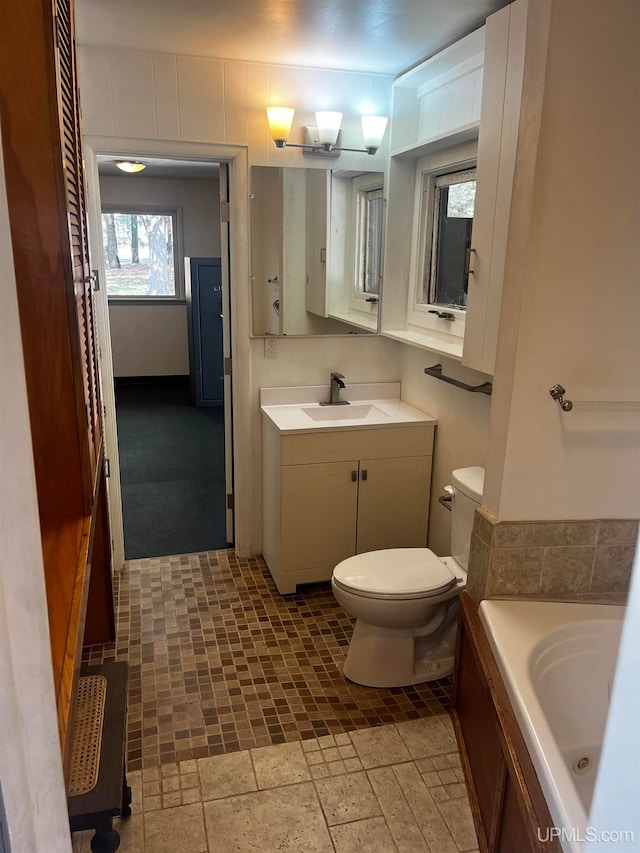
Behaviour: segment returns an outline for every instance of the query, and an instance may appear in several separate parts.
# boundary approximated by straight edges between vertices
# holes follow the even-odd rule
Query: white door
[[[119,460],[116,419],[115,392],[108,307],[102,238],[101,205],[97,158],[95,152],[85,144],[85,165],[87,200],[87,215],[89,238],[89,246],[92,270],[96,277],[94,285],[94,302],[98,341],[98,349],[103,411],[104,456],[108,461],[107,493],[112,544],[113,566],[114,571],[120,571],[124,562],[124,539]]]
[[[94,294],[102,382],[105,446],[105,455],[109,461],[110,476],[108,480],[109,513],[111,528],[114,570],[120,570],[124,561],[124,538],[113,367],[107,294],[106,293],[99,178],[96,151],[85,143],[85,158],[89,238],[92,266],[97,274],[98,287]],[[221,256],[223,311],[223,353],[226,365],[231,363],[230,279],[229,268],[229,222],[225,212],[228,208],[229,191],[228,168],[225,163],[220,163],[221,237]],[[226,536],[228,544],[234,540],[232,413],[231,397],[232,393],[231,374],[225,370],[224,391],[225,478],[227,499],[226,520]]]
[[[225,477],[227,498],[226,521],[226,534],[228,544],[234,541],[233,492],[233,455],[232,432],[232,378],[231,373],[226,366],[231,364],[231,329],[230,306],[229,237],[229,190],[228,167],[226,163],[221,163],[219,180],[221,212],[220,218],[221,236],[222,295],[223,303],[223,354],[225,361],[224,392]]]

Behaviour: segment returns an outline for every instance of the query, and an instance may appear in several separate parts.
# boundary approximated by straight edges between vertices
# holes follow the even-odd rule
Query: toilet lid
[[[456,576],[431,550],[423,548],[400,548],[379,550],[356,555],[345,560],[336,566],[333,572],[334,581],[346,590],[350,589],[359,594],[389,598],[407,598],[434,595],[453,587],[457,582]]]

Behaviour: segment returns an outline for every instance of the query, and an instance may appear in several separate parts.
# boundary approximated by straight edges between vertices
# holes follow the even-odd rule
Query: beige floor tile
[[[454,751],[457,749],[454,737],[443,722],[444,717],[440,715],[403,722],[396,724],[396,728],[410,753],[412,758],[417,759]]]
[[[265,789],[310,780],[311,778],[307,764],[299,742],[288,743],[254,749],[250,750],[259,789]]]
[[[192,804],[160,811],[155,811],[144,815],[144,828],[145,848],[151,853],[176,853],[181,850],[190,853],[207,853],[207,845],[202,804]]]
[[[352,732],[351,739],[357,753],[365,769],[374,767],[399,763],[405,760],[409,761],[411,757],[406,745],[400,737],[395,726],[389,725]]]
[[[313,785],[309,783],[303,783],[204,803],[205,820],[212,853],[241,853],[283,851],[293,853],[333,853],[333,847]]]
[[[332,827],[331,834],[335,847],[336,853],[395,853],[398,849],[394,842],[384,819],[380,817],[367,819]]]
[[[90,840],[94,834],[94,830],[89,830],[87,831],[79,832],[72,834],[72,849],[73,853],[91,853],[90,846]]]
[[[142,812],[142,803],[143,799],[142,794],[142,790],[143,786],[142,781],[142,771],[134,771],[127,773],[127,782],[131,789],[132,796],[131,809],[134,814]]]
[[[461,851],[471,851],[477,849],[478,842],[470,806],[467,800],[456,799],[443,801],[438,806],[458,846]]]
[[[370,769],[367,774],[371,784],[380,804],[388,826],[399,853],[430,853],[409,805],[396,778],[392,767]]]
[[[250,756],[248,751],[234,753],[199,759],[197,763],[203,801],[241,794],[257,790],[257,784]]]
[[[355,820],[360,820],[381,815],[380,805],[374,794],[365,772],[358,772],[346,775],[316,780],[316,787],[327,821],[330,826]]]
[[[458,848],[452,836],[446,823],[423,781],[419,772],[413,763],[398,765],[393,768],[396,778],[411,809],[430,850],[440,853],[458,853]]]
[[[133,814],[129,819],[114,819],[113,824],[113,828],[119,833],[121,841],[119,849],[120,853],[142,853],[144,850],[144,819],[142,814]]]

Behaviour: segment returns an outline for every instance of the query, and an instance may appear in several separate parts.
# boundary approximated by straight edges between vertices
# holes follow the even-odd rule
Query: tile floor
[[[440,714],[449,707],[450,679],[406,688],[379,690],[358,686],[343,679],[342,666],[352,631],[352,620],[338,607],[328,584],[310,586],[291,596],[280,596],[262,558],[238,559],[232,550],[129,561],[117,579],[117,643],[85,649],[84,660],[93,664],[116,659],[129,661],[128,730],[128,770],[135,771],[251,749],[333,735]]]
[[[457,749],[447,713],[366,729],[153,766],[129,774],[134,793],[132,818],[114,823],[121,834],[121,853],[236,853],[290,851],[294,853],[395,853],[461,853],[478,849]],[[73,836],[73,853],[89,853],[92,832],[84,832]]]

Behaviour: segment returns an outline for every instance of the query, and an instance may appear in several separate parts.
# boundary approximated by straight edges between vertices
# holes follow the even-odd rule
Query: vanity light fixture
[[[117,161],[116,166],[121,170],[127,173],[132,174],[140,172],[146,168],[146,165],[140,162],[128,161]]]
[[[295,110],[287,107],[267,107],[267,114],[272,138],[277,148],[291,147],[303,149],[304,154],[313,155],[318,154],[337,157],[342,150],[375,155],[381,144],[389,118],[381,116],[362,116],[361,120],[364,140],[364,148],[349,148],[341,146],[341,129],[342,113],[333,111],[316,111],[316,127],[305,127],[305,144],[288,143],[288,140]]]

